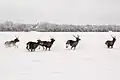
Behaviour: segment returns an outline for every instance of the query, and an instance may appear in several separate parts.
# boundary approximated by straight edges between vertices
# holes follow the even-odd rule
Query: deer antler
[[[14,37],[19,38],[19,35],[18,37],[16,36]]]
[[[110,31],[110,34],[113,39],[114,38],[111,33]]]
[[[51,40],[53,38],[54,40],[54,37],[51,37],[50,35]]]
[[[50,38],[52,38],[51,35]]]
[[[113,38],[112,34],[111,37]]]
[[[53,39],[55,38],[53,37],[52,37]]]
[[[77,37],[73,35],[75,38],[79,38],[79,35],[77,35]]]
[[[79,35],[76,36],[79,38]]]
[[[116,36],[112,37],[114,36],[111,35],[112,38],[116,38]]]
[[[73,35],[73,37],[77,38],[77,37]]]

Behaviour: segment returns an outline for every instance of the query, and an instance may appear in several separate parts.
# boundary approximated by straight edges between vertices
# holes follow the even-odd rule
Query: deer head
[[[50,39],[53,43],[55,41],[54,37],[51,37],[50,35]]]
[[[113,39],[113,41],[116,41],[116,36],[113,37],[112,34],[111,36]]]
[[[78,34],[77,37],[73,35],[76,39],[77,41],[82,40],[78,37],[80,36]]]
[[[13,40],[16,42],[19,42],[19,40],[20,42],[19,37],[14,36],[17,37]]]

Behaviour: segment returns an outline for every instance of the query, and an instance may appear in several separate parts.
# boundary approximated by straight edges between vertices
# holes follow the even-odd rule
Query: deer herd
[[[40,50],[40,45],[43,49],[44,50],[46,51],[48,48],[49,52],[52,46],[55,41],[55,40],[52,36],[50,40],[51,41],[43,41],[39,39],[38,38],[37,42],[30,41],[26,43],[26,49],[31,52],[35,51],[35,50],[38,46]],[[73,34],[73,38],[74,36],[76,40],[67,40],[66,44],[66,48],[68,48],[70,46],[72,50],[74,48],[75,51],[76,47],[81,39],[80,40],[79,35],[75,36]],[[19,37],[14,36],[17,37],[15,39],[10,41],[6,41],[4,44],[6,48],[10,47],[14,47],[13,46],[18,48],[19,47],[15,44],[18,42],[20,42]],[[105,45],[109,48],[113,48],[113,46],[116,40],[116,36],[113,37],[112,35],[110,36],[114,39],[112,40],[107,40],[105,43]]]

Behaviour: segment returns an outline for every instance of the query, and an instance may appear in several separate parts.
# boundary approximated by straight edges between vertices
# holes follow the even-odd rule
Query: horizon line
[[[11,20],[6,20],[4,21],[0,20],[0,23],[11,22],[15,23],[13,24],[18,24],[16,23],[21,24],[42,24],[47,23],[51,24],[64,25],[106,25],[104,26],[113,25],[120,26],[120,24],[74,24],[70,23],[72,24],[68,23],[56,23],[58,22],[54,23],[56,22],[43,21],[36,21],[36,23],[29,23],[19,22]]]

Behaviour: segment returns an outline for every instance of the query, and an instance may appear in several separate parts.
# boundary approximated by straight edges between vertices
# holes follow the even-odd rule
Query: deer
[[[7,41],[3,44],[7,47],[13,47],[14,46],[18,48],[19,47],[15,44],[18,42],[20,42],[19,37],[14,36],[17,37],[15,39],[10,41]]]
[[[80,39],[78,34],[77,37],[75,36],[74,35],[72,36],[76,38],[76,41],[72,40],[68,40],[66,43],[66,47],[67,49],[70,44],[71,48],[72,50],[74,48],[75,51],[77,44],[78,46],[78,42],[82,39]]]
[[[30,41],[26,44],[26,48],[27,50],[32,52],[36,50],[35,49],[40,45],[41,40],[37,40],[37,42],[34,42]]]
[[[116,40],[116,36],[113,37],[112,35],[110,36],[114,39],[112,40],[108,40],[104,43],[106,44],[109,49],[110,47],[113,48],[113,46]]]
[[[49,47],[49,52],[52,46],[55,41],[55,39],[53,38],[49,39],[52,41],[42,41],[40,42],[40,46],[44,47],[43,48],[43,50],[47,50]]]

